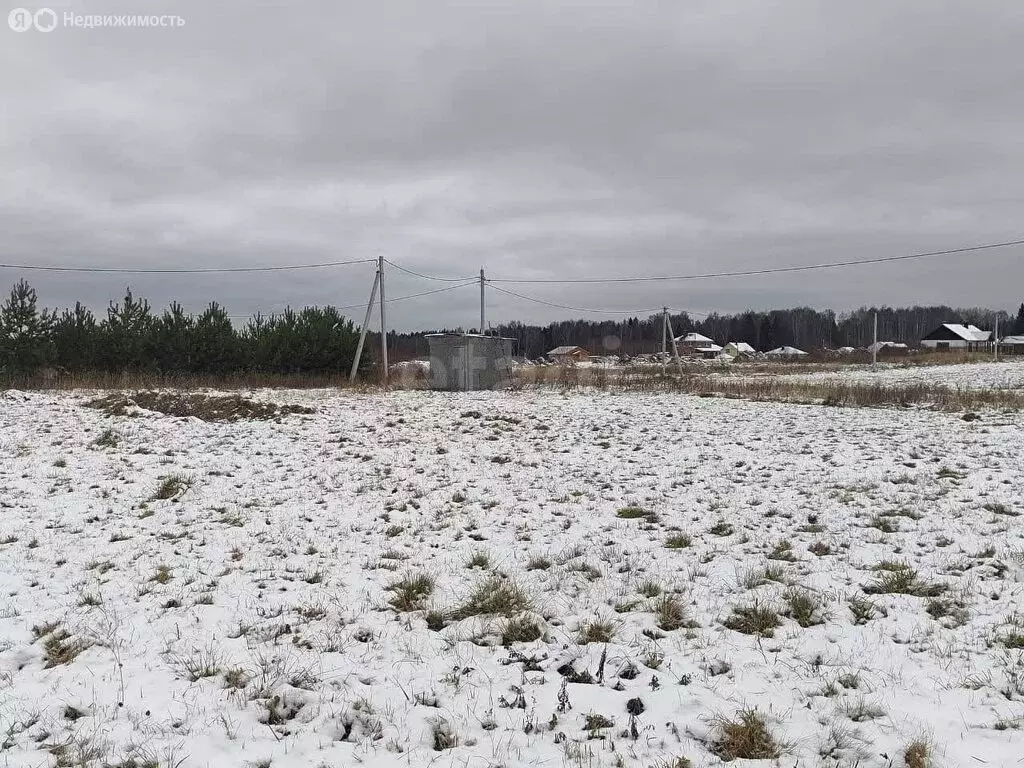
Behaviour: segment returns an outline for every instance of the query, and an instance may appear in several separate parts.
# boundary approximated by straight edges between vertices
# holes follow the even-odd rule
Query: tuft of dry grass
[[[904,752],[904,761],[907,768],[930,768],[931,764],[931,751],[928,744],[920,740],[916,740],[907,746]]]
[[[944,584],[925,582],[921,580],[916,570],[905,564],[893,563],[880,563],[875,569],[877,573],[874,581],[862,587],[865,594],[904,594],[919,597],[936,597],[947,591]]]
[[[432,593],[435,587],[435,582],[432,576],[424,572],[408,575],[402,579],[387,586],[386,590],[394,593],[388,602],[397,612],[407,612],[421,610],[424,606],[426,600]]]
[[[678,597],[671,595],[665,595],[656,601],[654,608],[657,618],[656,622],[658,627],[665,631],[673,631],[684,628],[691,628],[697,625],[689,619],[685,607]]]
[[[44,668],[51,668],[72,663],[75,659],[91,645],[88,641],[73,637],[71,633],[59,625],[43,637],[43,656]]]
[[[775,629],[779,627],[782,623],[777,611],[754,601],[751,605],[733,607],[733,613],[722,622],[726,628],[745,634],[766,637],[773,637]]]
[[[717,733],[712,748],[715,754],[724,761],[731,761],[736,759],[765,760],[775,759],[781,756],[782,749],[773,737],[764,718],[756,709],[745,709],[738,712],[734,718],[720,718],[715,722]]]
[[[506,620],[502,628],[502,646],[509,646],[518,642],[532,642],[543,638],[543,631],[537,621],[529,617],[517,617]]]
[[[532,609],[532,602],[524,590],[513,581],[499,574],[492,574],[481,581],[473,590],[464,603],[453,612],[454,618],[461,619],[479,615],[496,615],[511,618],[519,614],[527,612]]]
[[[614,623],[608,620],[597,619],[584,623],[580,628],[577,639],[580,644],[603,643],[608,643],[613,639],[616,629]]]

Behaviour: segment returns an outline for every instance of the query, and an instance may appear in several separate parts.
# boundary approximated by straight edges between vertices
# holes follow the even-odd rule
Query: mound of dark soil
[[[132,408],[137,408],[180,417],[195,417],[208,422],[232,422],[242,420],[274,420],[289,414],[309,414],[315,412],[312,408],[296,405],[261,402],[236,394],[226,395],[210,395],[198,393],[142,391],[133,393],[114,393],[86,402],[86,407],[101,410],[109,415],[121,416],[133,414]]]

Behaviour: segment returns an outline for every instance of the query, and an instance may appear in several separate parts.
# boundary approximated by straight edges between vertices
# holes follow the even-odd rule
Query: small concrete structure
[[[495,389],[510,385],[512,368],[512,338],[459,333],[437,333],[427,335],[430,359],[428,381],[431,389],[443,391],[470,391]]]

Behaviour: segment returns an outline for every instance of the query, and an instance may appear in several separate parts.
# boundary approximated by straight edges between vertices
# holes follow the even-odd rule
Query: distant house
[[[723,347],[722,352],[730,358],[745,357],[751,357],[755,355],[756,351],[752,346],[745,342],[730,342]]]
[[[868,346],[868,351],[879,356],[900,356],[909,354],[909,347],[904,343],[900,343],[888,341],[880,341]]]
[[[715,346],[713,340],[699,333],[693,332],[677,337],[674,340],[680,355],[700,355],[704,353],[699,350]]]
[[[1024,355],[1024,335],[1004,336],[999,342],[999,351],[1002,353],[1015,355],[1019,354]]]
[[[769,351],[765,353],[767,357],[778,359],[792,359],[807,356],[807,353],[801,350],[791,346],[782,346]]]
[[[693,351],[697,354],[706,359],[713,359],[719,355],[722,352],[723,348],[717,345],[713,341],[700,347],[698,347]]]
[[[992,332],[982,330],[973,325],[947,323],[942,325],[921,339],[921,346],[927,349],[941,351],[948,350],[975,351],[990,348],[992,337]]]
[[[589,360],[589,353],[584,348],[574,345],[558,346],[546,354],[553,362],[563,364],[582,362]]]

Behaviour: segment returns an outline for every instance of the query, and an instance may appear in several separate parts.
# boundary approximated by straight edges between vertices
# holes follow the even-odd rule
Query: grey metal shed
[[[427,334],[430,358],[429,382],[431,389],[446,391],[465,391],[493,389],[508,386],[511,382],[512,338],[459,333]]]

